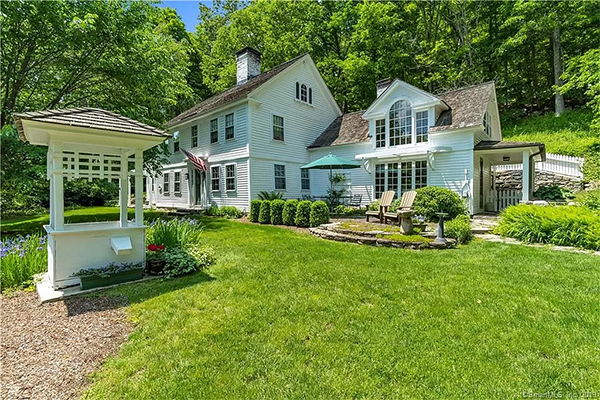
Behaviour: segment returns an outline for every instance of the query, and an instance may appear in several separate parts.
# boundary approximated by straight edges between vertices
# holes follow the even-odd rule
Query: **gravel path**
[[[125,298],[118,297],[72,298],[64,301],[40,305],[36,293],[27,293],[23,292],[11,297],[0,296],[0,339],[1,343],[0,364],[0,399],[77,399],[88,382],[87,375],[96,370],[107,356],[116,353],[133,327],[126,319],[123,307],[126,303]]]

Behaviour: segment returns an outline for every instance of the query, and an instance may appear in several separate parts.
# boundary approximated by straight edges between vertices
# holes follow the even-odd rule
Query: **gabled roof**
[[[365,118],[371,118],[374,110],[376,110],[378,105],[386,100],[394,91],[400,85],[412,91],[425,97],[431,102],[438,102],[441,100],[439,98],[417,87],[399,79],[395,78],[387,87],[371,104],[364,112]]]
[[[234,86],[220,93],[205,100],[177,116],[166,123],[167,128],[181,123],[222,106],[244,98],[253,91],[292,65],[307,54],[305,53],[281,64],[259,75],[250,79],[244,84]]]
[[[439,94],[436,96],[449,106],[450,110],[444,111],[440,114],[434,126],[429,129],[434,132],[482,125],[485,112],[489,101],[494,91],[494,81],[484,83]]]
[[[106,110],[94,108],[83,107],[78,108],[32,112],[14,114],[16,126],[21,139],[26,140],[23,128],[22,120],[27,120],[62,125],[128,133],[161,137],[165,137],[169,136],[163,131],[135,120],[123,116]]]
[[[352,113],[344,114],[336,118],[308,148],[313,148],[330,146],[363,142],[370,141],[368,121],[362,118],[364,110]]]

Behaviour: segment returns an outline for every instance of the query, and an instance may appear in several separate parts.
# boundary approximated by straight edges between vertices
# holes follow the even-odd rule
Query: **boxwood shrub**
[[[298,200],[293,199],[286,201],[286,202],[284,206],[282,215],[283,223],[286,225],[291,226],[295,225],[296,209],[297,211],[298,204]]]
[[[502,211],[500,221],[494,232],[501,235],[515,238],[525,242],[546,243],[563,246],[573,246],[593,250],[600,250],[600,215],[584,207],[574,206],[541,206],[520,204],[516,206],[511,206]]]
[[[260,210],[262,202],[261,200],[255,199],[250,202],[250,207],[249,220],[252,222],[258,222],[259,218]]]
[[[272,200],[271,203],[270,210],[271,220],[271,224],[276,225],[281,225],[283,222],[282,216],[284,205],[285,207],[285,200],[278,199],[276,200]]]
[[[309,222],[311,227],[316,227],[322,224],[325,224],[329,222],[329,208],[324,201],[317,201],[311,204],[310,218]]]
[[[471,228],[470,220],[469,216],[465,215],[460,215],[452,220],[445,222],[444,225],[445,229],[444,230],[445,237],[456,239],[458,244],[465,244],[469,242],[473,239],[473,234]]]
[[[262,224],[269,224],[271,221],[270,207],[271,201],[267,200],[263,200],[260,207],[259,217],[258,222]]]
[[[304,200],[299,202],[297,207],[295,219],[295,225],[299,227],[309,227],[310,223],[311,205],[313,204],[308,200]]]
[[[414,209],[417,215],[421,215],[429,221],[437,221],[439,217],[435,214],[439,212],[444,212],[448,214],[445,219],[451,220],[462,214],[466,214],[468,211],[463,201],[458,194],[448,189],[439,187],[429,186],[423,188],[417,189],[417,195],[414,204]]]

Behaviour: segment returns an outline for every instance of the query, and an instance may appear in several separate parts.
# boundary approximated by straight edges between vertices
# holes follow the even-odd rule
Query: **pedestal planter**
[[[163,270],[166,264],[166,260],[151,260],[146,263],[148,273],[152,275],[159,275],[163,273]]]
[[[112,285],[141,279],[144,268],[138,268],[117,272],[104,277],[97,275],[80,275],[81,285],[81,289],[83,290]]]

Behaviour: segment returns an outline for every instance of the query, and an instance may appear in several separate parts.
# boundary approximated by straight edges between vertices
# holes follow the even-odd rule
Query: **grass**
[[[377,234],[377,238],[385,239],[400,242],[425,243],[429,243],[433,241],[433,239],[427,238],[420,235],[393,234]]]
[[[34,233],[42,231],[44,225],[49,223],[49,214],[43,214],[39,215],[29,215],[2,220],[0,224],[0,229],[3,234],[17,234]],[[68,223],[94,222],[99,221],[114,221],[119,220],[119,207],[88,207],[68,210],[65,210],[65,222]],[[144,210],[144,217],[147,219],[153,219],[159,216],[166,215],[164,211],[148,210]],[[130,219],[134,217],[134,209],[129,209],[128,214]]]
[[[338,227],[341,229],[345,229],[360,232],[382,231],[383,232],[401,232],[401,226],[377,224],[367,222],[349,221],[345,221],[340,223]]]
[[[600,357],[597,332],[600,327],[600,265],[598,257],[513,245],[477,241],[458,249],[426,252],[364,246],[328,241],[288,229],[215,219],[208,220],[202,241],[215,249],[218,261],[206,274],[201,273],[177,279],[123,286],[108,293],[129,297],[128,315],[138,325],[118,355],[108,360],[94,376],[84,398],[173,399],[207,398],[252,399],[349,399],[418,398],[471,399],[522,397],[523,392],[577,394],[594,391],[600,386]]]

